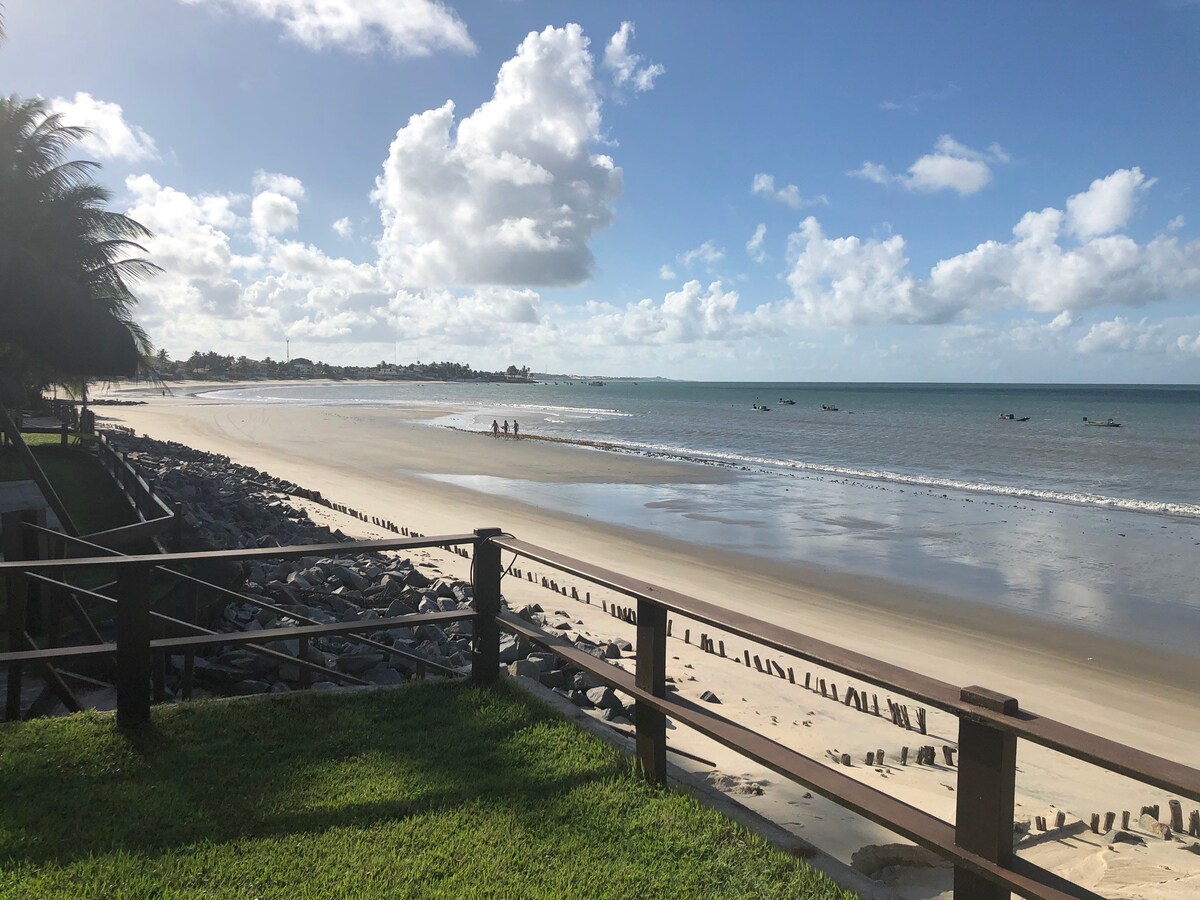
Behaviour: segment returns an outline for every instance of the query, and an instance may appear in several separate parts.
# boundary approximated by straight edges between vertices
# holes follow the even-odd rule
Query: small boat
[[[839,411],[837,406],[822,404],[822,411],[834,412]]]
[[[752,409],[756,411],[770,411],[770,407],[765,405],[760,404],[756,401],[752,406]]]
[[[790,399],[780,398],[778,402],[782,405],[795,405],[796,401]]]
[[[594,380],[588,382],[588,386],[602,387],[607,385],[606,381]]]
[[[1114,428],[1121,427],[1121,423],[1116,422],[1111,418],[1102,421],[1090,419],[1086,415],[1083,419],[1084,424],[1089,426]]]
[[[1004,414],[1000,414],[998,419],[1002,420],[1022,422],[1026,422],[1030,420],[1028,416],[1016,418],[1015,414],[1009,413]]]

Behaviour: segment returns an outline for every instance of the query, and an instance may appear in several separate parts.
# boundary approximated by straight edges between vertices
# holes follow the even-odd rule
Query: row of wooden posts
[[[913,761],[915,765],[936,765],[936,748],[933,744],[918,747]],[[864,762],[869,767],[886,765],[886,755],[884,750],[880,748],[873,751],[867,751],[864,756]],[[853,766],[853,759],[850,753],[842,753],[832,750],[826,750],[827,754],[832,761],[848,767]],[[958,749],[947,744],[942,746],[945,765],[952,768],[955,764],[955,755]],[[910,748],[902,745],[899,756],[899,764],[907,767],[909,760]]]
[[[756,671],[786,680],[791,684],[798,684],[794,667],[784,667],[774,659],[765,659],[744,649],[741,658],[726,653],[725,642],[700,633],[698,645],[701,650],[744,665],[748,668],[753,665]],[[837,686],[818,676],[815,681],[811,672],[805,672],[803,686],[825,698],[853,706],[861,712],[881,716],[878,694],[872,693],[869,700],[866,692],[850,686],[841,700]],[[923,735],[927,734],[927,710],[917,706],[910,715],[909,706],[886,698],[890,719],[894,725]],[[555,579],[514,568],[514,575],[561,595],[591,605],[590,591],[581,596],[576,588],[559,584]],[[602,600],[603,610],[624,623],[635,626],[637,623],[637,609]],[[691,645],[691,629],[684,629],[683,641]],[[673,636],[673,620],[667,619],[667,637]],[[456,551],[467,557],[466,551]]]

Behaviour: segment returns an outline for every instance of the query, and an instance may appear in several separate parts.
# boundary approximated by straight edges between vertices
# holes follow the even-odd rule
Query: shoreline
[[[947,476],[898,471],[886,471],[800,460],[777,459],[617,440],[579,438],[526,432],[521,439],[552,442],[653,459],[675,460],[691,464],[733,471],[753,471],[778,477],[818,477],[860,480],[881,484],[892,490],[909,488],[935,495],[940,491],[954,491],[992,499],[996,502],[1023,501],[1060,504],[1091,510],[1164,516],[1190,523],[1200,523],[1200,504],[1168,500],[1067,492],[1041,487],[1024,487],[1011,484],[964,480]],[[216,387],[210,382],[182,382],[181,387],[187,390],[186,396],[215,401],[246,403],[240,398],[210,398],[203,395],[220,391],[232,391],[264,387],[341,386],[348,383],[324,379],[302,379],[270,382],[233,382]],[[348,406],[357,409],[413,409],[411,405],[388,402],[363,401]],[[404,384],[423,385],[467,384],[458,382],[397,382],[374,379],[352,382],[377,386]],[[444,428],[468,433],[485,434],[480,430],[454,425],[439,425]],[[344,407],[340,404],[314,401],[313,406]],[[431,414],[445,416],[445,409],[435,409]],[[125,390],[138,391],[135,386]]]
[[[356,458],[356,466],[324,459],[330,443],[312,436],[272,448],[261,444],[259,431],[292,431],[298,422],[322,422],[342,438],[347,418],[363,428],[349,456],[378,439],[366,410],[340,407],[232,406],[196,401],[172,404],[169,399],[142,407],[113,407],[105,413],[153,436],[220,453],[322,491],[328,496],[386,515],[393,495],[399,507],[415,505],[428,510],[431,518],[419,525],[427,534],[498,523],[528,540],[554,548],[562,539],[562,524],[572,528],[569,544],[603,536],[602,559],[587,551],[573,554],[692,595],[701,595],[730,574],[752,585],[763,617],[800,619],[795,610],[805,607],[859,623],[864,615],[882,615],[909,630],[962,634],[972,632],[1038,658],[1055,658],[1090,671],[1148,680],[1168,690],[1200,678],[1200,659],[1160,650],[1025,615],[1020,615],[869,575],[847,573],[808,563],[802,564],[684,542],[671,537],[589,518],[571,509],[550,510],[428,477],[434,470],[476,473],[483,469],[496,477],[519,477],[534,467],[547,482],[600,483],[619,478],[631,483],[712,484],[730,476],[721,469],[625,454],[585,453],[585,449],[540,441],[538,458],[497,458],[497,450],[532,447],[535,441],[490,441],[482,434],[461,431],[445,434],[403,421],[423,416],[421,409],[406,408],[407,417],[389,416],[385,426],[396,442],[403,464],[373,457],[371,472]],[[374,476],[364,503],[342,500],[347,495],[364,496],[361,478]]]
[[[339,408],[236,405],[175,397],[140,406],[105,409],[105,418],[130,425],[142,433],[227,456],[321,493],[330,500],[434,534],[496,525],[528,541],[733,609],[894,664],[962,685],[978,684],[1018,697],[1022,708],[1181,762],[1191,762],[1200,725],[1200,661],[1065,629],[867,576],[856,576],[694,544],[590,518],[579,509],[549,508],[436,480],[431,475],[449,470],[490,473],[496,477],[657,484],[665,480],[688,489],[729,482],[732,472],[549,443],[488,441],[487,437],[418,426],[423,409],[380,411]],[[903,745],[955,742],[955,718],[930,709],[928,739],[768,675],[699,650],[696,624],[679,621],[668,647],[668,670],[682,695],[694,700],[707,688],[721,696],[720,713],[828,765],[831,751],[850,752],[856,763],[843,772],[952,822],[954,814],[953,772],[941,766],[896,765]],[[893,842],[895,836],[699,735],[674,727],[669,743],[716,765],[687,764],[747,805],[846,862],[861,846]],[[1163,799],[1161,792],[1024,742],[1019,753],[1017,820],[1069,811],[1069,823],[1109,809],[1134,809]],[[1172,844],[1109,851],[1104,838],[1077,832],[1048,841],[1037,835],[1022,855],[1096,888],[1119,893],[1126,883],[1159,885],[1182,875],[1181,892],[1138,896],[1184,896],[1200,875],[1179,870],[1193,863]],[[592,591],[593,606],[550,593],[539,584],[505,578],[503,591],[511,606],[535,602],[579,633],[635,640],[635,629],[602,612],[604,591],[541,566],[517,565]],[[307,502],[311,517],[356,537],[386,536],[368,523]],[[437,563],[459,577],[469,577],[469,563],[447,553]],[[885,748],[888,765],[863,766],[863,752]],[[739,654],[747,642],[705,627]],[[800,672],[815,666],[778,656]],[[691,645],[680,639],[685,624],[694,631]],[[833,674],[840,688],[857,681]],[[1125,862],[1142,866],[1125,875]]]

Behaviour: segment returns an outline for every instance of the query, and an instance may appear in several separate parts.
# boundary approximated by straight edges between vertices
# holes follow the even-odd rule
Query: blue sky
[[[485,368],[525,363],[537,370],[718,379],[1177,382],[1200,381],[1200,208],[1196,149],[1200,144],[1200,5],[1184,2],[608,4],[402,0],[8,0],[8,41],[0,50],[0,91],[47,98],[67,119],[95,127],[85,155],[100,160],[115,203],[155,229],[149,250],[166,271],[140,289],[139,317],[157,344],[179,357],[198,349],[280,358],[287,337],[295,354],[335,362],[454,358]]]

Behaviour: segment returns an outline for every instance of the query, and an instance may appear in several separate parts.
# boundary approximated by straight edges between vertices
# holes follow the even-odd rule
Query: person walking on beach
[[[509,424],[508,420],[505,420],[502,427],[503,432],[506,439],[508,439],[509,435]]]
[[[492,425],[492,430],[494,438],[499,438],[499,426],[497,420],[494,419]]]
[[[513,431],[513,435],[514,439],[519,439],[519,424],[514,418],[512,425]]]

